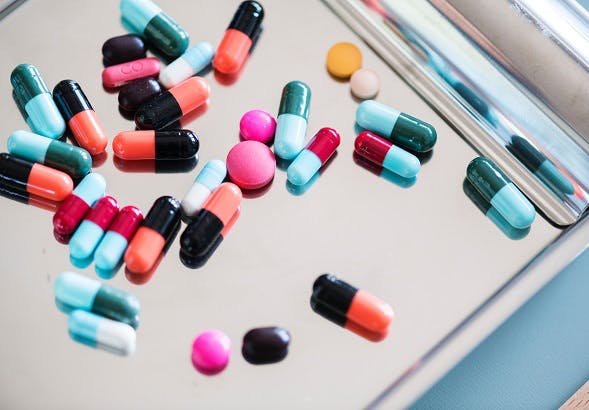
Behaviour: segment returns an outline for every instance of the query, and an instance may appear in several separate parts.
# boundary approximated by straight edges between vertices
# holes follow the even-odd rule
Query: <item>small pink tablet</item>
[[[252,110],[245,113],[240,120],[240,134],[244,140],[249,140],[258,141],[266,144],[270,142],[274,137],[276,126],[276,121],[272,115],[265,111],[261,110]]]
[[[219,330],[206,330],[197,336],[193,343],[191,357],[193,365],[197,371],[205,375],[214,375],[219,373],[225,369],[229,362],[231,343],[229,337]]]
[[[273,152],[263,143],[256,141],[245,141],[239,143],[232,148],[227,155],[226,164],[228,174],[232,182],[244,189],[249,190],[262,188],[272,181],[275,172],[276,162]]]

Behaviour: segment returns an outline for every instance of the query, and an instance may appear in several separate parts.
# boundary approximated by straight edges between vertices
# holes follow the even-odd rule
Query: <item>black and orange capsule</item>
[[[112,145],[114,153],[117,157],[127,160],[164,159],[172,160],[193,158],[197,153],[199,148],[199,141],[195,133],[189,130],[165,131],[160,131],[147,130],[143,131],[127,131],[121,132],[115,136]]]

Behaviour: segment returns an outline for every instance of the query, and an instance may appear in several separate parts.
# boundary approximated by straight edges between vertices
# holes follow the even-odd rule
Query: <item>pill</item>
[[[166,91],[140,106],[135,115],[135,121],[137,126],[141,129],[154,129],[159,130],[169,125],[178,120],[185,115],[206,103],[210,94],[210,86],[203,77],[193,77],[186,80],[167,91]]]
[[[513,135],[509,144],[507,145],[507,149],[527,168],[550,188],[557,193],[561,194],[572,195],[574,192],[574,187],[570,180],[539,150],[535,147],[526,139],[520,136]]]
[[[73,187],[73,182],[70,176],[60,171],[41,164],[28,161],[11,155],[6,153],[0,153],[0,186],[14,189],[25,192],[54,201],[62,201],[71,194]]]
[[[535,210],[533,206],[519,190],[501,170],[489,159],[482,157],[477,157],[468,164],[467,171],[467,178],[479,192],[513,227],[522,229],[530,226],[535,218]]]
[[[113,271],[119,266],[129,242],[143,221],[143,216],[140,210],[134,206],[124,206],[116,216],[98,245],[94,254],[94,259],[96,271],[100,274]]]
[[[31,130],[35,130],[35,126],[31,120],[27,112],[26,111],[24,104],[14,89],[12,91],[12,97],[21,115]]]
[[[224,74],[232,74],[238,72],[244,63],[252,46],[254,37],[261,25],[264,15],[264,10],[261,4],[255,1],[245,1],[240,4],[227,29],[222,40],[217,49],[213,62],[215,69]]]
[[[197,336],[193,342],[192,347],[191,358],[194,368],[199,372],[205,375],[214,375],[219,373],[225,369],[228,364],[230,357],[231,342],[228,336],[221,331],[212,329],[204,331]]]
[[[304,150],[299,153],[299,154],[287,169],[287,178],[290,183],[300,186],[306,184],[319,170],[329,159],[335,152],[340,143],[340,136],[334,129],[325,127],[320,129],[309,142]]]
[[[92,155],[96,155],[104,152],[108,142],[108,137],[95,112],[83,91],[78,83],[72,80],[64,80],[57,84],[53,91],[53,97],[57,106],[67,123],[78,145],[85,149]]]
[[[373,100],[368,100],[359,104],[356,113],[356,122],[362,127],[396,143],[403,148],[418,152],[425,152],[431,150],[434,146],[437,139],[437,135],[434,127],[427,123],[393,108]]]
[[[408,188],[412,186],[416,183],[417,179],[416,177],[410,178],[405,178],[373,162],[366,159],[355,152],[353,154],[353,159],[356,164],[373,174],[391,183],[402,188]]]
[[[158,51],[170,58],[176,58],[182,54],[188,46],[189,42],[189,37],[185,30],[170,17],[165,13],[154,3],[148,0],[121,0],[120,7],[123,19],[131,26],[135,33],[139,34],[146,38],[147,42]]]
[[[180,237],[180,245],[183,252],[193,257],[201,257],[207,253],[225,226],[229,223],[233,216],[240,206],[242,199],[242,194],[240,189],[235,185],[231,183],[223,183],[216,189],[205,203],[202,209],[194,221],[189,224]]]
[[[197,166],[198,155],[190,158],[175,160],[161,160],[157,159],[153,160],[124,160],[114,155],[113,161],[116,168],[123,172],[136,173],[154,173],[159,174],[164,173],[184,173],[192,171]]]
[[[0,196],[25,204],[31,205],[41,209],[47,210],[51,212],[55,212],[58,209],[60,202],[50,200],[29,193],[13,187],[4,186],[0,179]]]
[[[26,131],[19,130],[12,133],[8,138],[7,144],[8,152],[12,155],[33,162],[37,162],[47,166],[64,172],[74,178],[80,178],[89,173],[92,165],[92,159],[89,153],[84,149],[56,140],[49,139],[43,136]]]
[[[240,120],[240,134],[243,139],[257,141],[266,144],[270,142],[274,137],[276,126],[276,121],[272,115],[265,111],[261,110],[252,110],[245,113]]]
[[[141,59],[132,61],[107,67],[102,71],[102,81],[105,88],[115,88],[120,87],[135,80],[151,77],[157,78],[159,76],[160,68],[160,63],[158,59],[151,57]]]
[[[65,131],[66,125],[64,120],[53,100],[52,96],[36,67],[30,64],[20,64],[12,71],[10,79],[16,95],[29,118],[28,122],[33,132],[54,139],[61,137]]]
[[[126,111],[133,113],[143,104],[158,95],[162,93],[162,88],[159,83],[159,82],[152,78],[144,78],[133,81],[122,88],[121,89],[118,96],[118,100],[120,107]]]
[[[146,57],[147,48],[143,40],[140,36],[133,34],[128,34],[109,38],[102,46],[103,61],[107,66],[115,65],[135,60],[141,59]]]
[[[123,131],[116,135],[112,143],[114,154],[118,157],[127,160],[158,159],[184,159],[193,157],[197,154],[199,147],[199,141],[196,135],[191,130],[165,131],[159,131],[147,130],[145,131]]]
[[[224,162],[218,159],[214,159],[207,162],[203,168],[196,177],[193,183],[181,202],[182,211],[186,217],[193,218],[201,208],[203,204],[211,194],[223,181],[226,175],[226,167]]]
[[[311,90],[305,83],[298,81],[291,81],[285,85],[283,89],[279,109],[275,134],[274,150],[277,156],[284,159],[293,159],[305,147],[305,138],[309,113],[311,94]]]
[[[143,222],[137,231],[129,244],[124,256],[124,261],[127,267],[131,272],[139,274],[148,272],[154,265],[160,256],[168,239],[174,234],[175,230],[180,223],[180,203],[174,198],[170,196],[162,196],[156,200],[147,214]]]
[[[229,152],[226,159],[227,172],[232,182],[241,188],[250,190],[262,188],[272,181],[275,173],[276,161],[273,152],[264,144],[257,141],[244,141],[235,145]]]
[[[348,79],[357,70],[362,66],[362,55],[358,47],[353,44],[346,42],[341,42],[332,46],[327,53],[326,66],[329,73],[335,77],[342,79]]]
[[[193,76],[201,71],[211,63],[214,54],[214,50],[212,45],[206,42],[199,42],[167,66],[161,71],[159,79],[166,88],[170,88]]]
[[[380,83],[379,76],[373,70],[360,68],[352,74],[350,81],[350,87],[353,95],[362,100],[374,98],[378,93],[380,89]]]
[[[136,346],[136,333],[134,329],[127,324],[116,321],[82,310],[74,310],[69,314],[68,321],[68,329],[70,337],[77,342],[91,347],[100,349],[123,356],[131,355],[135,350]]]
[[[390,325],[394,316],[393,309],[386,303],[366,291],[360,290],[331,274],[323,274],[317,278],[313,285],[313,291],[311,299],[311,306],[314,311],[329,320],[373,341],[378,341],[384,339],[388,333]]]
[[[264,327],[253,329],[247,332],[243,338],[242,350],[242,354],[245,360],[252,364],[268,364],[280,362],[287,356],[289,344],[291,338],[289,332],[285,329],[278,327]]]
[[[389,170],[405,178],[414,178],[418,173],[421,166],[418,158],[410,153],[369,131],[363,131],[357,137],[355,141],[355,152],[374,163],[380,165]]]
[[[86,175],[66,199],[62,203],[53,218],[53,223],[55,232],[63,236],[72,234],[76,229],[95,202],[104,196],[106,186],[106,182],[103,176],[97,173],[91,173]]]

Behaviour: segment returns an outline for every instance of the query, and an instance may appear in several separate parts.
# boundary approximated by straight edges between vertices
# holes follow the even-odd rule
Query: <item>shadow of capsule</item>
[[[184,173],[192,171],[196,166],[198,162],[198,154],[195,157],[187,159],[177,160],[125,160],[115,156],[113,158],[113,162],[116,168],[123,172],[132,173]]]

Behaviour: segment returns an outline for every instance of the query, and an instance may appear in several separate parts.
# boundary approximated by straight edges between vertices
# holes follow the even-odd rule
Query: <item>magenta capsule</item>
[[[329,159],[335,152],[340,143],[340,136],[334,129],[326,127],[319,130],[303,150],[298,155],[290,165],[287,170],[287,178],[290,183],[298,186],[306,184],[315,174]]]

